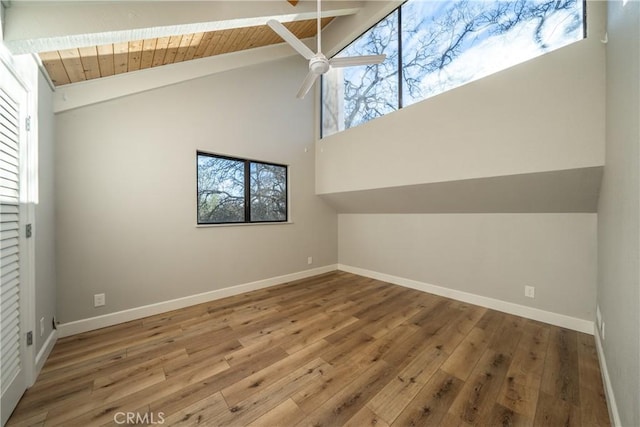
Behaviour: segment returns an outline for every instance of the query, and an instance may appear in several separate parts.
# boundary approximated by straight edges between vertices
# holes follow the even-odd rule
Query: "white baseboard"
[[[594,322],[491,298],[387,274],[341,264],[335,264],[326,266],[212,291],[108,314],[61,324],[58,327],[58,337],[64,337],[162,313],[239,294],[317,275],[336,270],[336,269],[438,295],[485,307],[589,334],[594,334]]]
[[[622,426],[613,390],[608,371],[604,352],[599,332],[597,330],[594,335],[595,339],[602,379],[603,380],[610,420],[612,426],[617,427]]]
[[[35,361],[35,367],[32,381],[34,382],[37,377],[42,369],[57,340],[58,336],[58,330],[52,330],[42,347],[36,356]]]
[[[58,325],[59,338],[110,326],[166,312],[247,292],[277,285],[337,270],[337,264],[330,265],[276,277],[207,292],[158,303],[143,306],[62,324]]]
[[[593,335],[594,333],[594,322],[517,304],[465,292],[387,274],[342,264],[338,264],[338,270],[376,279],[406,287],[476,305],[558,326],[569,329]]]

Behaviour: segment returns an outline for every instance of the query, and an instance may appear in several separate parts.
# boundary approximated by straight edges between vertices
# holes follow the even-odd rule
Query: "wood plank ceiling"
[[[53,83],[58,86],[150,68],[170,64],[281,43],[282,39],[266,25],[187,34],[119,43],[46,52],[39,53],[40,57]],[[283,23],[286,27],[300,39],[316,36],[316,19]],[[322,18],[321,25],[323,29],[334,17]]]

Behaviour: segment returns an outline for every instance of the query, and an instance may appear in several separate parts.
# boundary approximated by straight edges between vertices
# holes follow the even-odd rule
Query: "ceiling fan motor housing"
[[[320,53],[311,58],[309,64],[309,68],[313,73],[318,74],[324,74],[329,70],[330,66],[328,59],[322,54]]]

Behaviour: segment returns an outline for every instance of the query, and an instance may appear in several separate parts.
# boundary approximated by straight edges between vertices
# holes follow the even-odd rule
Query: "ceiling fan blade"
[[[330,65],[337,68],[353,66],[364,65],[373,65],[378,64],[382,62],[386,59],[386,55],[364,55],[362,56],[344,57],[334,58],[330,59]]]
[[[305,97],[305,96],[309,91],[315,82],[319,75],[311,71],[309,71],[304,80],[297,94],[297,98],[301,99]]]
[[[275,32],[285,41],[289,44],[299,53],[308,60],[312,59],[314,55],[311,49],[302,42],[281,23],[276,20],[272,19],[267,21],[267,25]]]

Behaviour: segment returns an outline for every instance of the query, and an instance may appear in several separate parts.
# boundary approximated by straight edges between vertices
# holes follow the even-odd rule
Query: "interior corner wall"
[[[605,35],[606,2],[588,1],[587,6],[587,38],[512,67],[339,133],[323,138],[316,147],[316,193],[324,194],[460,180],[599,166],[604,165],[605,110],[605,46],[601,41]]]
[[[314,97],[298,100],[295,94],[307,71],[305,60],[293,57],[210,76],[61,113],[56,116],[57,149],[56,170],[58,314],[62,322],[69,322],[280,276],[322,266],[334,265],[337,261],[337,215],[314,192]],[[196,150],[290,165],[290,224],[275,224],[196,227]],[[93,308],[93,294],[106,293],[106,307]],[[313,265],[307,265],[307,256],[313,256]]]
[[[55,233],[55,193],[54,189],[55,127],[54,116],[52,106],[52,91],[41,73],[37,71],[38,79],[38,100],[37,121],[38,139],[37,202],[34,206],[35,273],[34,287],[35,291],[35,350],[37,355],[53,330],[53,320],[56,313],[56,274]],[[44,329],[40,331],[40,319],[44,319],[43,323]]]
[[[588,35],[586,39],[356,127],[323,139],[316,147],[316,191],[320,194],[338,194],[342,192],[589,167],[604,165],[605,113],[604,105],[606,80],[604,39],[606,16],[606,3],[588,1]],[[339,215],[339,264],[358,268],[531,308],[579,320],[579,324],[588,325],[595,320],[597,268],[597,215],[593,213],[470,213],[461,214],[396,214],[356,213]],[[524,285],[536,287],[535,299],[524,297]]]
[[[339,214],[339,263],[376,272],[512,303],[592,322],[595,315],[596,262],[596,214]],[[535,298],[531,299],[524,296],[524,285],[535,286]]]
[[[637,402],[640,395],[640,156],[640,3],[636,1],[608,1],[607,88],[607,100],[606,158],[598,210],[598,278],[597,301],[605,327],[604,336],[600,335],[603,352],[600,362],[604,362],[612,395],[609,395],[610,407],[617,410],[613,420],[623,426],[640,426],[640,407]]]

